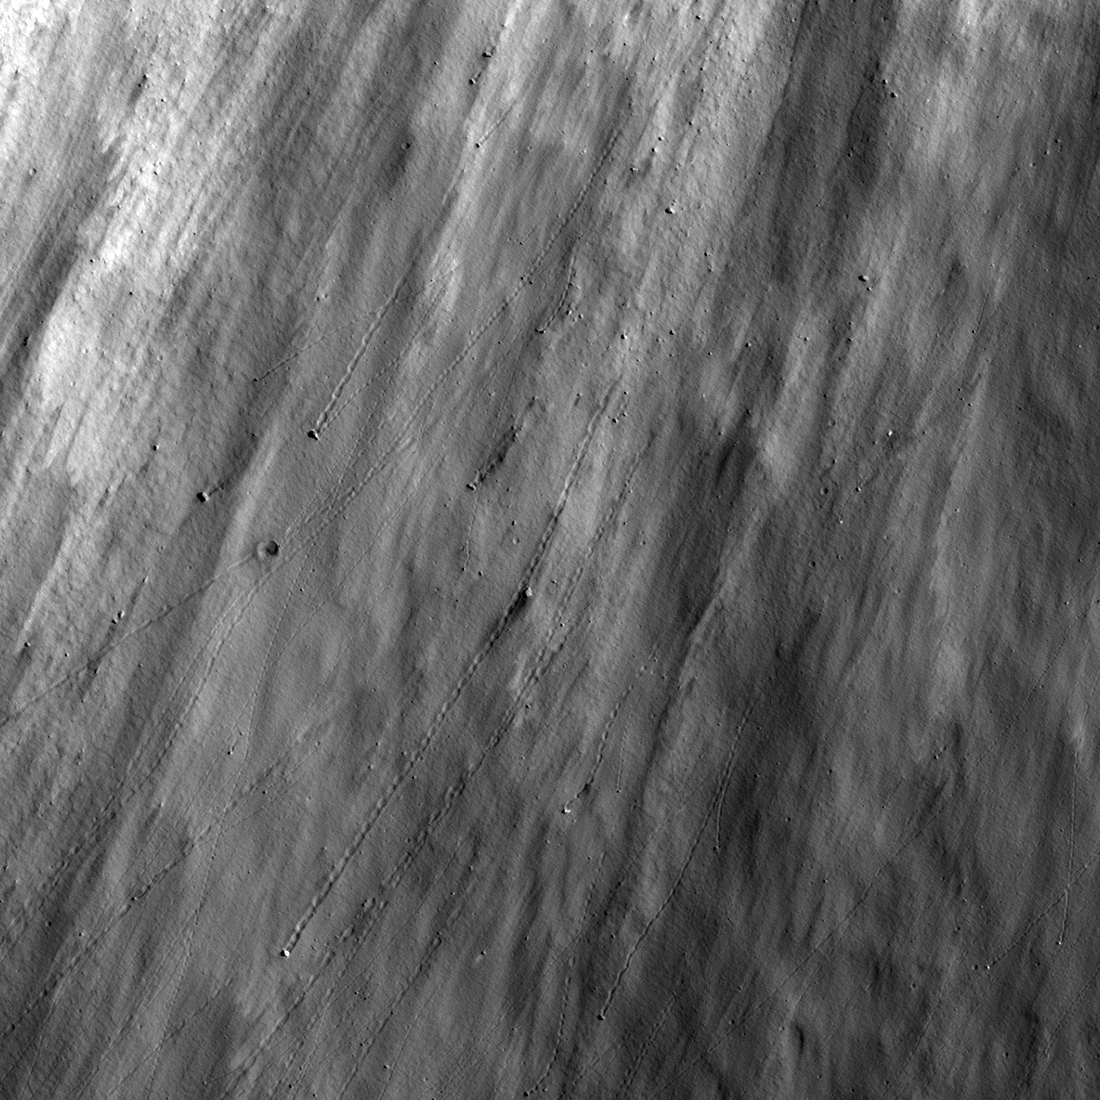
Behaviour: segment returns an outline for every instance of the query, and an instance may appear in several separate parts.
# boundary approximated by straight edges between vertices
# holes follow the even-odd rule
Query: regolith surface
[[[677,2],[387,0],[5,0],[0,22],[0,1088],[2,1100],[709,1100],[1096,1097],[1100,1092],[1100,444],[1100,12],[1085,0],[688,0]]]

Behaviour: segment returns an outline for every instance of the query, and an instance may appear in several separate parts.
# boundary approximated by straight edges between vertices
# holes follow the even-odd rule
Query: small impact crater
[[[255,556],[258,561],[262,563],[266,562],[278,556],[280,548],[278,542],[274,539],[266,539],[260,541],[257,545],[255,551]]]

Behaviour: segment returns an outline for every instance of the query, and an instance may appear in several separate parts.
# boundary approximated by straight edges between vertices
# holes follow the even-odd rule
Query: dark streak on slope
[[[889,96],[876,72],[878,60],[885,54],[896,24],[895,0],[835,0],[804,7],[788,82],[764,158],[772,184],[765,191],[774,197],[771,231],[773,246],[772,276],[781,283],[802,290],[835,276],[856,228],[850,224],[853,216],[860,222],[874,214],[872,200],[882,188],[878,181],[886,154],[881,135],[889,130],[885,111]]]
[[[645,755],[640,786],[658,788],[670,758],[678,752],[686,735],[683,706],[692,693],[694,676],[686,663],[693,649],[693,637],[714,597],[722,556],[737,520],[754,453],[743,422],[718,451],[705,450],[706,431],[689,421],[678,426],[679,441],[665,441],[672,453],[686,452],[691,457],[678,475],[676,504],[658,536],[657,573],[648,587],[645,636],[663,653],[670,683],[644,731],[634,731]],[[618,882],[606,893],[578,951],[578,972],[585,976],[579,1001],[575,1037],[561,1072],[573,1088],[585,1071],[581,1067],[586,1044],[580,1021],[597,1022],[623,974],[636,935],[633,919],[637,895],[655,887],[643,880],[638,855],[689,828],[696,833],[710,824],[699,815],[717,797],[716,774],[710,774],[710,785],[695,791],[689,806],[660,803],[661,818],[649,821],[633,804],[621,827],[621,852],[635,854],[618,862]],[[673,943],[679,935],[675,906],[681,895],[677,881],[667,899],[668,914],[658,911],[661,922],[653,925],[653,943],[644,944],[647,959],[662,952],[654,944]],[[682,867],[682,875],[699,873],[699,862]],[[731,731],[730,751],[736,751],[739,732]],[[687,858],[695,856],[694,843]]]
[[[656,535],[655,572],[649,587],[648,608],[645,618],[648,639],[669,656],[673,667],[678,667],[686,653],[687,642],[713,597],[720,559],[731,530],[754,453],[744,420],[725,442],[709,440],[710,430],[687,415],[673,428],[664,444],[669,453],[687,455],[671,490],[675,503]]]
[[[73,491],[60,462],[29,474],[24,500],[31,506],[14,525],[21,537],[0,548],[0,571],[8,601],[0,628],[0,641],[4,646],[4,665],[0,678],[0,697],[10,699],[18,666],[14,662],[9,667],[10,655],[20,641],[27,614],[40,586],[54,564],[65,534]]]

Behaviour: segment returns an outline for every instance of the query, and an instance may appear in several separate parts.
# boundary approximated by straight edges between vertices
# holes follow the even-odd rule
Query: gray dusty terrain
[[[1100,13],[1085,0],[691,0],[667,2],[388,0],[5,0],[0,13],[0,1090],[3,1100],[690,1098],[1096,1097],[1100,1092],[1100,703],[1100,303]]]

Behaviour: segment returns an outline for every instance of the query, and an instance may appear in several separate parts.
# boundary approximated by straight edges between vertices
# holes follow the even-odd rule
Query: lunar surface
[[[522,1100],[710,1100],[1094,1097],[1100,1093],[1100,443],[1100,12],[1084,0],[93,0],[5,0],[0,13],[0,1088],[2,1100]]]

